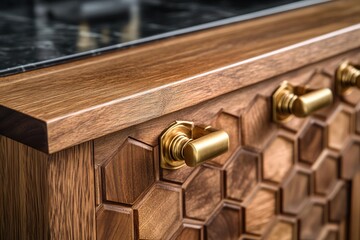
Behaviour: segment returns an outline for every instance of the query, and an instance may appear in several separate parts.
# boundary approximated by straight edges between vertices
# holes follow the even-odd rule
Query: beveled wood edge
[[[101,105],[83,111],[62,116],[47,122],[32,117],[0,105],[0,120],[1,124],[0,129],[1,134],[35,148],[46,153],[54,153],[64,149],[149,120],[183,109],[227,93],[268,79],[316,62],[360,47],[360,23],[352,26],[323,35],[283,48],[273,51],[220,68],[169,84]],[[160,102],[167,102],[166,108],[161,112],[148,109],[149,104],[143,106],[142,102],[154,102],[154,106]],[[135,117],[130,120],[125,116],[129,114]],[[13,128],[15,122],[19,127]],[[140,114],[144,111],[148,114]],[[97,126],[91,129],[91,125]],[[92,116],[102,116],[96,118]],[[277,65],[269,64],[269,62]]]

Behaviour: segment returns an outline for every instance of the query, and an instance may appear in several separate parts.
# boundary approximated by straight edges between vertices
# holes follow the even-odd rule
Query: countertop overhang
[[[301,67],[360,47],[360,4],[352,1],[334,1],[328,3],[257,19],[172,38],[128,49],[117,51],[99,56],[15,75],[0,78],[0,134],[16,140],[46,153],[53,153],[69,147],[179,110]]]

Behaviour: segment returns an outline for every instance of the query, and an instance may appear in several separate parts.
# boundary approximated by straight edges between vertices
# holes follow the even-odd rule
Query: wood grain
[[[92,155],[92,147],[91,143],[85,143],[52,155],[47,155],[0,135],[0,181],[1,185],[0,204],[0,236],[6,236],[5,239],[95,239],[94,181]]]
[[[338,179],[339,175],[339,156],[325,152],[324,152],[318,161],[313,165],[314,177],[314,191],[318,194],[325,196],[329,194],[333,189]]]
[[[295,239],[295,228],[293,223],[284,221],[277,221],[275,225],[271,228],[271,230],[265,238],[267,240],[291,240]]]
[[[338,107],[337,111],[334,114],[329,121],[328,139],[328,143],[329,147],[340,151],[349,138],[352,131],[352,117],[351,113],[347,111],[342,107]]]
[[[310,164],[313,164],[319,156],[320,154],[323,150],[325,146],[325,131],[323,126],[318,123],[314,122],[312,122],[307,126],[306,130],[303,131],[299,137],[299,160]]]
[[[240,229],[241,223],[241,212],[239,207],[233,207],[225,206],[221,208],[221,211],[216,214],[213,219],[211,219],[206,228],[206,238],[210,240],[215,240],[219,239],[228,240],[238,239],[241,233]]]
[[[246,150],[242,150],[237,153],[234,158],[226,167],[226,197],[231,199],[240,200],[244,200],[257,184],[259,180],[259,175],[258,171],[259,167],[259,158],[258,154]]]
[[[184,185],[185,211],[185,216],[201,220],[206,220],[210,213],[215,210],[215,208],[219,203],[221,199],[221,175],[219,170],[208,168],[201,168],[197,174],[192,178]]]
[[[134,232],[133,213],[131,209],[123,208],[116,206],[109,205],[105,205],[100,207],[96,214],[96,221],[97,225],[96,238],[99,240],[115,240],[120,238],[124,240],[129,240],[134,239]]]
[[[36,148],[51,153],[110,133],[193,105],[307,65],[359,47],[360,25],[360,6],[352,2],[333,1],[328,3],[232,25],[208,30],[104,55],[22,74],[2,78],[0,82],[0,110],[11,109],[15,113],[24,114],[30,118],[26,120],[27,126],[17,132],[9,132],[8,136],[23,142],[32,136],[32,129],[42,129],[45,122],[46,133],[40,133],[39,139],[47,139],[47,145],[41,148],[34,144]],[[0,125],[15,126],[7,115],[1,119]]]
[[[360,171],[358,171],[353,180],[352,184],[352,188],[351,209],[351,213],[350,211],[351,217],[351,224],[350,228],[351,232],[351,240],[353,240],[360,239],[360,193],[359,188],[360,190]]]
[[[314,204],[312,203],[303,210],[300,215],[300,239],[316,239],[325,223],[325,206],[320,204]]]
[[[197,240],[201,240],[202,238],[202,227],[192,225],[190,226],[184,226],[181,231],[179,235],[176,238],[176,240],[190,240],[188,239]]]
[[[341,158],[341,174],[342,178],[349,180],[351,180],[354,176],[360,169],[360,139],[356,140],[353,140],[344,148],[342,157]]]
[[[276,208],[275,198],[275,194],[272,190],[259,188],[250,198],[249,203],[245,203],[246,208],[245,211],[245,232],[260,235],[264,233],[268,224],[274,219]]]
[[[133,204],[140,194],[141,194],[155,182],[155,170],[152,147],[132,139],[127,139],[123,144],[102,168],[103,178],[104,200],[128,204]]]

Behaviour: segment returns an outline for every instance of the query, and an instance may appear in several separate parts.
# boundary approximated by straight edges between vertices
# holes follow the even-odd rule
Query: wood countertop
[[[334,1],[328,3],[248,21],[211,29],[124,50],[117,51],[99,56],[11,76],[0,78],[0,134],[11,138],[47,153],[53,153],[69,147],[125,128],[199,103],[229,92],[233,91],[332,56],[360,47],[360,4],[352,1]]]

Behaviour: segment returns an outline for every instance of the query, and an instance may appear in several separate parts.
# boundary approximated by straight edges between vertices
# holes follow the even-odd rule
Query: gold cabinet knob
[[[351,64],[347,61],[345,61],[337,68],[335,76],[336,78],[336,87],[337,93],[342,94],[346,94],[350,92],[351,91],[351,87],[355,87],[360,88],[360,70],[359,66],[358,68]]]
[[[193,122],[181,121],[176,121],[167,128],[162,134],[160,138],[160,151],[161,167],[167,169],[177,169],[185,165],[192,167],[196,167],[205,161],[218,156],[228,151],[229,147],[229,136],[225,131],[213,129],[212,127],[208,126],[205,127],[201,126],[195,126]]]
[[[293,86],[285,81],[280,86],[275,92],[272,97],[273,119],[276,122],[281,122],[285,121],[289,119],[293,116],[300,117],[306,117],[315,111],[327,106],[331,104],[333,99],[333,95],[331,90],[327,88],[317,90],[313,90],[303,86]]]

